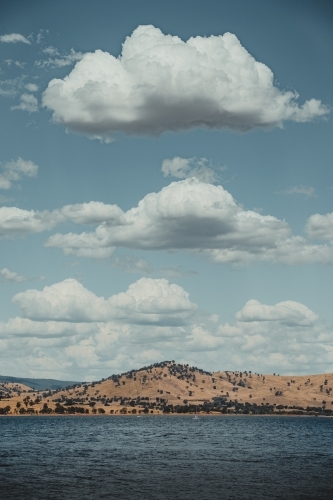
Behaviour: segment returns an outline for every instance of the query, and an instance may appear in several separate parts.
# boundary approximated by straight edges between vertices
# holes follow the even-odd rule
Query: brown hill
[[[113,376],[98,382],[78,384],[67,390],[62,390],[43,392],[29,391],[29,393],[14,394],[6,402],[10,407],[13,414],[17,403],[31,411],[41,411],[46,402],[47,407],[54,412],[57,406],[59,411],[80,408],[80,411],[115,413],[134,412],[152,412],[156,413],[191,410],[196,411],[253,413],[274,412],[284,410],[288,412],[302,408],[313,407],[312,410],[320,411],[325,410],[325,414],[330,414],[333,410],[333,374],[297,376],[266,375],[247,372],[229,371],[210,373],[200,369],[168,361],[140,369]]]

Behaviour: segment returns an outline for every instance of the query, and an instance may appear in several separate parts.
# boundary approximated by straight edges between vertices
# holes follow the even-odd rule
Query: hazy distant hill
[[[0,382],[8,382],[25,385],[33,389],[40,390],[45,390],[50,389],[48,390],[62,389],[76,384],[79,382],[71,381],[65,381],[52,379],[26,378],[6,376],[0,376]]]

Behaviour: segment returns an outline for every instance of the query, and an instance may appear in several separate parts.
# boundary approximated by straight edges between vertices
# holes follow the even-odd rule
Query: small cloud
[[[19,110],[26,111],[29,113],[33,113],[38,111],[38,101],[36,97],[31,94],[30,94],[25,93],[20,96],[20,101],[21,101],[19,105],[10,107],[13,110]]]
[[[58,49],[55,47],[53,46],[49,46],[42,49],[42,52],[50,56],[56,56],[60,55]]]
[[[29,278],[25,276],[22,276],[15,272],[11,271],[7,268],[4,268],[0,270],[0,284],[3,283],[7,282],[18,283],[27,281],[31,281],[44,280],[45,278],[44,276],[40,276],[32,278]]]
[[[112,268],[113,267],[119,268],[126,272],[130,273],[149,274],[153,274],[155,271],[154,267],[144,258],[137,258],[133,256],[123,256],[119,257],[114,257],[111,261]]]
[[[31,161],[24,160],[20,157],[15,161],[11,161],[6,163],[2,168],[3,173],[0,173],[0,189],[11,189],[13,182],[16,182],[22,179],[23,176],[32,177],[36,177],[38,172],[38,166]]]
[[[36,84],[32,83],[29,83],[25,85],[25,88],[30,92],[36,92],[38,90],[38,86]]]
[[[44,38],[44,34],[48,34],[49,32],[49,30],[45,29],[41,29],[38,34],[37,33],[36,40],[37,44],[41,44],[43,41],[45,37]]]
[[[35,66],[42,68],[50,67],[53,68],[59,68],[67,66],[73,64],[78,61],[82,59],[84,53],[77,52],[72,48],[68,54],[61,55],[55,47],[51,46],[43,49],[42,52],[49,56],[49,58],[45,60],[39,60],[35,61]]]
[[[23,69],[26,64],[25,62],[16,61],[9,59],[8,59],[4,61],[8,66],[9,67],[11,67],[13,65],[18,67],[22,69]]]
[[[14,79],[0,80],[0,95],[4,96],[5,97],[12,97],[16,96],[24,84],[24,80],[26,77],[26,75],[23,75]]]
[[[163,173],[164,177],[171,176],[180,179],[195,177],[203,182],[212,183],[219,181],[219,176],[216,171],[224,171],[228,168],[226,166],[220,167],[213,167],[210,161],[206,158],[189,158],[175,157],[172,159],[165,159],[162,163],[161,170]]]
[[[186,277],[198,275],[199,273],[196,271],[192,270],[184,271],[180,265],[173,265],[175,266],[166,267],[161,269],[160,273],[163,277],[168,278]]]
[[[283,191],[277,192],[275,193],[278,194],[290,195],[297,194],[301,194],[310,197],[314,197],[316,196],[315,189],[312,187],[308,187],[301,185],[299,186],[295,186],[289,189]]]
[[[11,33],[13,34],[8,34],[0,36],[0,42],[9,43],[14,43],[21,42],[27,44],[31,44],[31,42],[26,38],[23,35],[15,33]]]

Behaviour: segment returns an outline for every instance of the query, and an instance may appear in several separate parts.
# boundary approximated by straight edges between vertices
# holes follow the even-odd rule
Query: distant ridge
[[[0,382],[7,382],[26,385],[32,389],[41,391],[46,390],[50,390],[63,389],[74,385],[80,383],[73,381],[67,381],[51,379],[35,378],[25,378],[8,376],[4,376],[0,375]]]

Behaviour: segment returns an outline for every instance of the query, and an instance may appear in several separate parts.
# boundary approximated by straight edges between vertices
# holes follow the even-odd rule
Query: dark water
[[[178,499],[186,500],[244,499],[333,499],[333,418],[241,417],[202,417],[197,421],[189,417],[98,417],[0,417],[0,497],[4,499],[28,500],[47,500],[52,499],[73,500],[124,499],[151,500]]]

